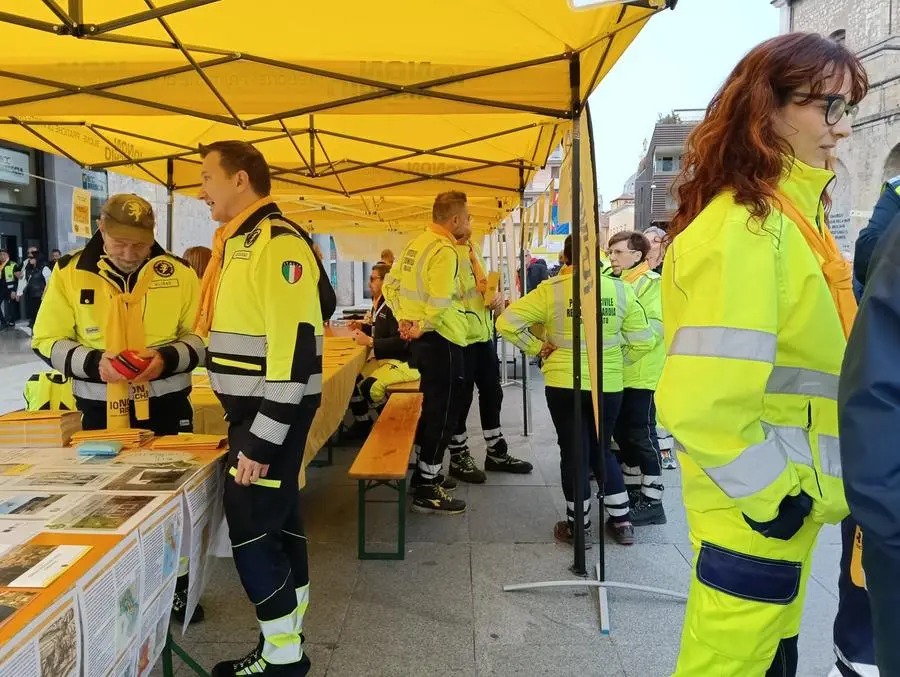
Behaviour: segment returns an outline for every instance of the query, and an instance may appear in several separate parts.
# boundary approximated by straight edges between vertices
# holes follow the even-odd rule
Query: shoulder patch
[[[171,277],[175,273],[175,268],[173,264],[164,260],[160,260],[155,263],[153,267],[154,272],[159,276],[163,278]]]
[[[303,267],[299,262],[291,260],[285,260],[282,264],[281,270],[283,278],[290,284],[294,284],[301,279],[303,272]]]
[[[243,248],[248,248],[252,247],[259,237],[261,233],[261,228],[258,226],[245,235],[243,243]]]

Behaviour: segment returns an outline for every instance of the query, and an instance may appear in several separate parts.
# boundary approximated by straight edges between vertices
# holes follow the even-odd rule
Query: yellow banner
[[[599,273],[595,265],[598,242],[595,180],[590,115],[587,105],[580,117],[576,137],[580,138],[580,229],[580,264],[579,268],[583,330],[586,345],[582,345],[582,350],[587,350],[595,421],[599,436],[599,426],[601,419],[599,414],[598,395],[602,390],[602,377],[598,369],[599,356],[597,352],[598,327],[597,306],[597,295],[599,291]]]
[[[76,236],[89,238],[92,236],[91,225],[91,195],[90,191],[78,188],[73,188],[72,215],[72,231]]]

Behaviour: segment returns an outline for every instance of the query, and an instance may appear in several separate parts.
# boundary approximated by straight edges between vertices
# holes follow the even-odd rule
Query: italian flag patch
[[[293,284],[297,282],[301,279],[303,270],[301,264],[295,261],[287,260],[282,263],[282,274],[284,278],[289,284]]]

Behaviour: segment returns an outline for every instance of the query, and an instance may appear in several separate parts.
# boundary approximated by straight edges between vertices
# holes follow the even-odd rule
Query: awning
[[[335,198],[337,204],[372,215],[373,205],[427,198],[443,190],[458,189],[498,206],[492,220],[515,205],[523,188],[559,142],[564,128],[648,20],[667,0],[607,3],[574,10],[565,0],[345,0],[325,2],[276,0],[5,0],[0,11],[0,42],[5,48],[0,76],[0,138],[66,156],[85,167],[116,170],[190,194],[198,187],[198,144],[236,137],[256,144],[272,166],[275,192],[286,200]]]

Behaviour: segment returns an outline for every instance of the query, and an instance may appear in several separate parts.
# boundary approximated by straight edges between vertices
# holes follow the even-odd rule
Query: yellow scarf
[[[105,325],[106,351],[115,354],[128,350],[141,351],[146,348],[143,320],[143,301],[152,281],[157,278],[152,266],[162,257],[156,257],[145,264],[148,269],[130,292],[123,292],[115,288]],[[129,401],[132,390],[135,404],[135,415],[138,420],[149,420],[149,389],[147,383],[120,382],[107,384],[107,428],[112,429],[130,428]],[[105,261],[101,261],[101,270],[105,265]]]
[[[194,327],[194,333],[204,338],[208,337],[212,322],[215,297],[223,264],[226,243],[243,224],[246,219],[254,212],[265,205],[275,203],[271,197],[264,197],[252,204],[231,220],[217,229],[214,234],[211,258],[202,279],[200,293],[200,300]]]
[[[428,229],[439,236],[443,237],[449,240],[452,244],[456,245],[457,241],[450,231],[449,231],[442,226],[438,224],[433,223],[429,225]]]
[[[822,260],[821,268],[827,284],[832,295],[845,336],[848,339],[857,311],[857,304],[852,287],[852,266],[842,255],[827,225],[823,224],[821,230],[809,222],[809,220],[783,192],[777,190],[776,197],[781,203],[781,211],[796,224],[810,248]]]
[[[623,271],[620,277],[623,281],[630,283],[634,283],[640,276],[650,270],[649,265],[646,260],[644,262],[630,269]]]

